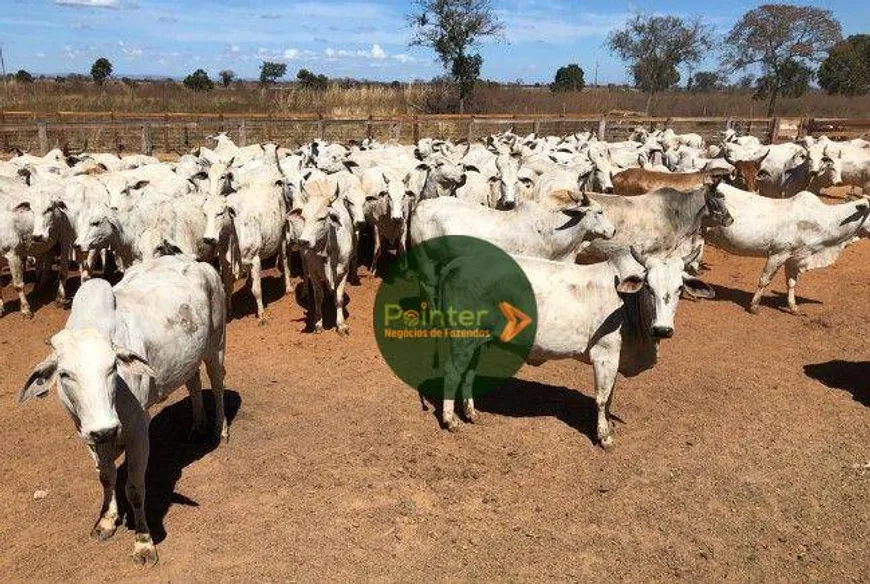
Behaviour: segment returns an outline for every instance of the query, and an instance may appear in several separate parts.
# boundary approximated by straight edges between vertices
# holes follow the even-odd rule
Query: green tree
[[[791,86],[803,76],[803,70],[820,61],[831,47],[841,39],[841,25],[834,19],[830,10],[809,6],[798,6],[783,4],[766,4],[749,11],[734,25],[726,37],[722,63],[730,72],[760,66],[763,80],[758,85],[768,100],[768,117],[774,114],[777,99],[782,88]]]
[[[275,82],[286,74],[287,65],[284,63],[264,61],[261,65],[260,72],[260,83],[264,85]]]
[[[27,70],[19,69],[13,76],[14,80],[19,83],[33,83],[34,78]]]
[[[719,84],[719,74],[715,72],[704,71],[696,73],[692,78],[691,83],[690,90],[694,92],[703,93],[711,92],[716,90]]]
[[[827,57],[822,63],[818,72],[818,81],[820,86],[830,94],[859,95],[870,93],[870,34],[860,34],[850,36],[833,47]]]
[[[232,83],[235,78],[235,73],[231,70],[221,70],[218,74],[220,79],[221,85],[225,88],[229,87]]]
[[[322,74],[318,75],[304,68],[299,70],[296,77],[302,88],[315,91],[323,91],[327,89],[329,84],[328,78]]]
[[[214,89],[214,83],[203,69],[198,69],[183,79],[183,85],[189,89],[196,91],[208,91]]]
[[[711,34],[707,26],[700,19],[688,20],[673,16],[658,16],[636,15],[621,28],[610,33],[607,43],[609,48],[628,64],[636,86],[648,94],[646,110],[649,111],[651,102],[655,94],[669,88],[679,82],[680,77],[678,67],[697,63],[711,46]]]
[[[769,74],[761,77],[757,80],[756,91],[752,98],[760,100],[767,99],[773,94],[785,97],[801,97],[807,92],[814,75],[813,70],[806,65],[794,59],[789,59],[780,64],[777,74]]]
[[[552,92],[573,91],[580,91],[585,88],[584,70],[577,64],[571,64],[561,67],[557,70],[554,81],[550,86]]]
[[[490,0],[414,0],[415,11],[407,17],[413,30],[410,46],[422,46],[429,47],[435,51],[445,71],[449,72],[452,82],[458,87],[460,112],[464,113],[465,101],[473,92],[476,83],[479,78],[483,59],[478,53],[470,53],[482,39],[489,37],[500,38],[504,26],[493,11]]]
[[[112,75],[113,67],[110,61],[103,57],[99,57],[92,65],[90,73],[94,81],[98,85],[103,85],[106,80]]]

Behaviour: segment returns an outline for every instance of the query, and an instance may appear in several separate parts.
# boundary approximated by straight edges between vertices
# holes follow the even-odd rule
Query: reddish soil
[[[680,303],[676,337],[662,344],[659,366],[635,379],[619,381],[615,399],[616,447],[608,453],[595,446],[591,367],[572,361],[523,368],[515,382],[480,402],[484,420],[454,435],[441,430],[432,411],[422,411],[417,395],[390,373],[373,342],[371,309],[378,281],[364,276],[362,286],[349,287],[350,338],[302,333],[304,312],[273,277],[267,281],[269,325],[258,328],[245,292],[237,292],[237,306],[249,312],[230,324],[227,364],[232,418],[230,442],[213,449],[186,442],[191,409],[184,389],[153,411],[147,509],[161,559],[156,568],[140,570],[130,562],[133,534],[124,526],[105,544],[88,537],[102,496],[91,460],[54,397],[18,407],[13,398],[32,368],[46,354],[45,339],[63,326],[68,313],[51,305],[38,306],[33,322],[11,313],[0,320],[0,477],[0,573],[8,580],[84,580],[133,578],[158,581],[483,579],[488,580],[863,580],[870,574],[870,316],[870,244],[857,243],[833,267],[803,276],[798,289],[803,317],[785,314],[784,281],[780,274],[757,317],[744,312],[763,261],[739,259],[709,250],[704,278],[716,287],[716,300]],[[34,500],[35,490],[48,490],[47,498]]]

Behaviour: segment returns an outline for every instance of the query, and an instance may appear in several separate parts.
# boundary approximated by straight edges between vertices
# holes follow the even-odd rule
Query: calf
[[[156,564],[158,557],[145,517],[145,478],[149,449],[149,407],[166,399],[178,386],[187,385],[193,407],[194,431],[204,431],[207,418],[203,407],[199,366],[204,362],[215,396],[215,432],[227,438],[227,427],[224,410],[225,299],[218,275],[211,266],[187,258],[170,256],[133,266],[114,289],[104,280],[94,279],[83,284],[75,298],[66,327],[50,339],[51,354],[37,365],[17,397],[20,403],[45,395],[56,385],[60,403],[67,410],[81,439],[87,444],[98,469],[103,491],[103,505],[91,535],[103,541],[113,535],[120,520],[115,493],[116,469],[115,460],[124,452],[128,471],[126,494],[133,511],[136,532],[132,559],[140,564]]]

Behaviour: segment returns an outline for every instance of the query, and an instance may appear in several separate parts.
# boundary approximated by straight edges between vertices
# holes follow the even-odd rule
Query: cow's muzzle
[[[651,326],[650,333],[653,338],[658,339],[670,338],[674,336],[674,331],[673,327],[665,326]]]

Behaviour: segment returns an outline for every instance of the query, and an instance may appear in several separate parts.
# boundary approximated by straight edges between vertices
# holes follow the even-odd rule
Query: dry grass
[[[99,89],[89,82],[73,81],[59,82],[42,80],[32,84],[10,84],[4,95],[0,109],[46,112],[69,111],[248,113],[284,112],[317,113],[333,116],[395,115],[417,113],[443,113],[455,110],[456,98],[442,86],[428,84],[366,85],[343,88],[334,85],[324,92],[312,92],[291,84],[263,88],[251,83],[237,84],[227,89],[219,88],[207,93],[195,93],[174,82],[138,82],[131,86],[117,81]],[[482,84],[467,108],[472,113],[543,114],[600,114],[616,110],[640,112],[645,108],[646,97],[637,91],[615,88],[595,88],[576,93],[555,94],[544,88],[508,85]],[[673,91],[660,94],[654,101],[650,114],[673,116],[764,116],[765,104],[753,100],[749,92],[726,91],[702,94]],[[853,97],[829,96],[820,92],[813,92],[800,99],[782,99],[777,109],[777,116],[862,117],[870,110],[870,96]]]

